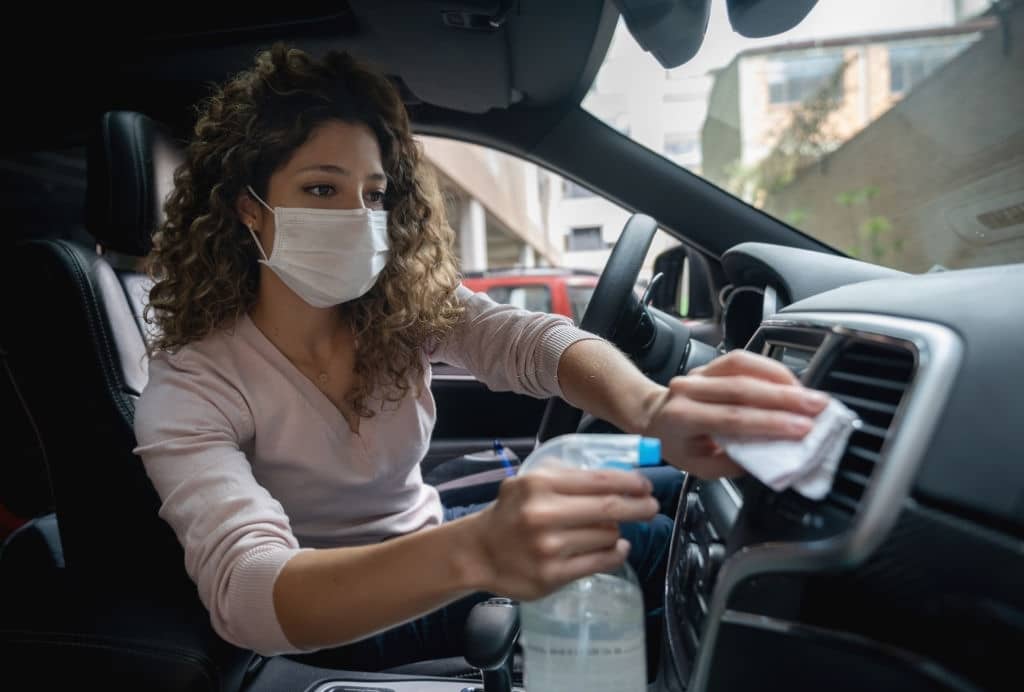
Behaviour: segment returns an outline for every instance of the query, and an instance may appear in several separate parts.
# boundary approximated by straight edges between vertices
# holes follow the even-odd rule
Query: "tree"
[[[842,103],[844,74],[851,61],[846,59],[815,92],[792,110],[789,120],[779,133],[775,144],[767,156],[753,166],[743,167],[738,162],[731,168],[726,186],[733,193],[762,209],[769,197],[788,186],[795,178],[798,171],[817,162],[825,155],[838,147],[841,140],[828,125],[828,119]]]

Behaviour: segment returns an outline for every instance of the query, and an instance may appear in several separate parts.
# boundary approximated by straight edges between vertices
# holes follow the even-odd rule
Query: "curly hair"
[[[340,306],[357,335],[355,383],[347,399],[360,418],[374,416],[367,399],[380,397],[381,407],[406,397],[413,382],[422,382],[426,364],[423,347],[448,335],[463,313],[454,295],[459,280],[454,251],[454,233],[446,221],[443,200],[429,166],[424,164],[419,143],[413,139],[406,109],[390,80],[343,52],[331,51],[319,61],[300,50],[277,44],[258,55],[253,67],[234,76],[202,102],[184,163],[175,173],[175,186],[165,205],[166,219],[154,236],[154,249],[147,262],[154,282],[146,309],[146,320],[156,328],[149,352],[176,350],[236,321],[255,304],[259,279],[258,248],[236,213],[235,200],[249,182],[263,198],[271,177],[324,121],[336,120],[367,125],[377,138],[388,183],[383,207],[388,211],[389,260],[372,289],[366,295]]]

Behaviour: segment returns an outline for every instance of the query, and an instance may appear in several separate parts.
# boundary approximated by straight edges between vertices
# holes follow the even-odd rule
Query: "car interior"
[[[471,616],[466,655],[379,671],[334,670],[240,649],[217,636],[184,568],[181,547],[158,513],[159,501],[134,450],[133,406],[146,383],[146,257],[199,103],[210,85],[248,66],[257,51],[280,39],[313,52],[341,46],[381,67],[400,88],[416,132],[489,146],[552,170],[633,211],[602,272],[580,326],[612,340],[651,378],[663,384],[736,348],[762,353],[791,367],[805,385],[831,393],[856,411],[863,424],[851,435],[830,493],[820,502],[770,488],[749,476],[720,481],[687,477],[675,516],[657,667],[649,672],[649,690],[1008,690],[1022,687],[1016,659],[1024,639],[1024,317],[1024,263],[913,273],[852,258],[650,151],[580,107],[621,20],[661,65],[680,65],[700,49],[711,1],[319,0],[299,6],[178,2],[85,24],[70,14],[23,20],[48,32],[20,35],[0,151],[4,227],[0,264],[0,389],[5,447],[0,455],[0,673],[5,689],[89,688],[226,692],[381,692],[525,689],[515,618]],[[615,431],[565,402],[490,391],[469,375],[438,370],[432,381],[438,421],[422,470],[446,499],[462,502],[492,497],[506,472],[490,446],[498,438],[521,460],[540,442],[575,431]],[[769,37],[801,22],[815,1],[728,0],[730,15],[739,34]],[[997,2],[1011,65],[1024,89],[1024,4]],[[641,299],[634,287],[658,228],[682,241],[655,260],[660,279]],[[685,288],[691,307],[686,321],[674,310]],[[1024,142],[1024,112],[1017,111],[1014,143]]]

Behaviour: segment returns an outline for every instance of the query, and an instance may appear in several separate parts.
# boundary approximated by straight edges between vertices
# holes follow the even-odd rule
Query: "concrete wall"
[[[1018,6],[1010,19],[1013,42],[1005,46],[999,29],[988,31],[983,38],[915,87],[902,101],[821,162],[803,171],[793,184],[767,201],[766,210],[781,218],[801,218],[796,225],[840,249],[857,252],[862,258],[914,271],[924,271],[937,264],[951,268],[1024,261],[1024,44],[1024,7]],[[875,188],[877,195],[845,206],[836,201],[843,195]],[[873,239],[864,224],[873,217],[876,228],[888,226]]]

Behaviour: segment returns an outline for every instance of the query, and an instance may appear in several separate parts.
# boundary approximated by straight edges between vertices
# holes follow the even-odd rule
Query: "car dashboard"
[[[855,261],[748,243],[723,258],[726,272],[735,287],[726,298],[723,346],[752,350],[785,363],[807,385],[830,393],[857,413],[862,423],[849,440],[831,491],[822,501],[810,501],[791,490],[777,493],[751,477],[713,481],[689,479],[677,512],[666,595],[667,628],[660,688],[665,690],[822,689],[976,690],[1019,689],[1014,658],[1024,635],[1024,469],[1020,411],[1024,411],[1024,379],[1017,353],[1024,340],[1024,311],[1009,298],[1024,290],[1024,265],[912,276]]]

